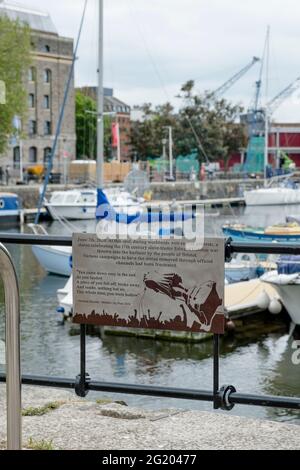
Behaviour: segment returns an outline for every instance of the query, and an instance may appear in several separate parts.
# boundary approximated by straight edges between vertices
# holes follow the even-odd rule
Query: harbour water
[[[87,369],[94,380],[100,380],[201,389],[212,389],[212,346],[211,342],[200,344],[182,344],[121,337],[105,337],[103,341],[98,337],[89,337],[87,351]],[[19,275],[21,294],[21,321],[22,373],[27,374],[58,376],[74,378],[79,372],[79,337],[70,335],[70,325],[58,326],[55,312],[57,304],[56,291],[64,286],[66,279],[54,276],[47,276],[33,256],[30,247],[9,246]],[[300,386],[300,366],[293,365],[292,358],[293,353],[292,342],[287,335],[278,333],[269,335],[263,334],[238,340],[234,339],[223,341],[221,348],[221,384],[233,384],[239,392],[261,394],[299,396]],[[221,235],[221,227],[223,223],[236,221],[261,226],[284,221],[286,215],[300,215],[300,206],[290,207],[284,209],[283,207],[223,210],[219,217],[208,217],[206,223],[206,233],[212,235]],[[148,408],[181,408],[203,410],[212,410],[211,404],[195,402],[132,396],[121,396],[128,404]],[[240,415],[300,423],[300,416],[298,412],[246,406],[235,407],[232,413]],[[0,340],[4,341],[4,321],[3,290],[1,286],[0,293]],[[53,223],[46,228],[53,234],[62,234],[61,227],[58,223]],[[89,228],[87,223],[76,223],[79,229]],[[91,394],[88,398],[95,398],[100,396]]]

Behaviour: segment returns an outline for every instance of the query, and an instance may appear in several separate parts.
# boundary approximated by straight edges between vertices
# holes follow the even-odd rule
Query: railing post
[[[0,244],[0,275],[3,279],[5,298],[6,322],[6,375],[7,397],[7,446],[8,450],[20,450],[22,446],[21,413],[21,382],[20,359],[20,306],[18,281],[15,269],[10,254],[2,244]]]

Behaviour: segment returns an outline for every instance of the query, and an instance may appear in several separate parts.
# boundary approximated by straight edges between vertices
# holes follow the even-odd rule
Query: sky
[[[253,56],[262,57],[267,28],[270,25],[270,51],[268,88],[264,80],[263,99],[272,98],[300,75],[300,27],[300,0],[254,0],[250,2],[235,0],[104,0],[104,75],[105,86],[114,88],[116,96],[132,106],[148,102],[158,105],[170,100],[176,107],[180,104],[177,96],[183,83],[191,79],[195,80],[197,90],[214,89],[222,84],[251,61]],[[88,0],[88,8],[76,65],[76,86],[95,85],[97,80],[97,10],[98,0]],[[47,11],[51,16],[60,34],[69,37],[77,37],[84,0],[18,0],[19,4]],[[225,96],[234,102],[241,102],[246,108],[253,102],[256,81],[259,75],[259,66],[255,65]],[[300,88],[274,113],[274,119],[283,122],[300,122]]]

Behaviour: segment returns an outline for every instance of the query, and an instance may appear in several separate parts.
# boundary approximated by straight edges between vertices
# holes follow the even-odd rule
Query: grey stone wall
[[[229,181],[223,180],[211,182],[200,182],[199,186],[192,183],[153,183],[151,186],[154,201],[171,201],[175,199],[178,201],[191,200],[212,199],[217,198],[240,197],[243,189],[249,189],[263,186],[263,181],[243,180],[233,180]],[[19,195],[22,201],[24,208],[33,208],[37,207],[39,196],[39,192],[40,186],[33,185],[27,186],[14,186],[8,187],[4,186],[0,186],[0,191],[7,191],[15,193]],[[61,185],[48,185],[48,194],[54,191],[76,188],[76,186],[72,185],[65,186]]]

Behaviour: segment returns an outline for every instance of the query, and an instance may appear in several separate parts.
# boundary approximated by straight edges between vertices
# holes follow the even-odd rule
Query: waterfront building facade
[[[24,136],[21,141],[12,138],[8,149],[1,159],[1,165],[9,165],[16,175],[20,169],[20,160],[25,168],[39,164],[43,165],[47,162],[52,150],[58,121],[67,82],[72,64],[73,54],[73,39],[59,36],[50,16],[46,13],[15,5],[5,1],[0,3],[0,15],[5,15],[14,20],[18,19],[29,25],[32,31],[32,63],[24,80],[24,85],[26,89],[28,98],[28,111],[26,121],[21,123]],[[64,158],[76,159],[75,103],[74,77],[70,88],[60,135],[54,161],[54,170],[59,171],[64,167]]]

